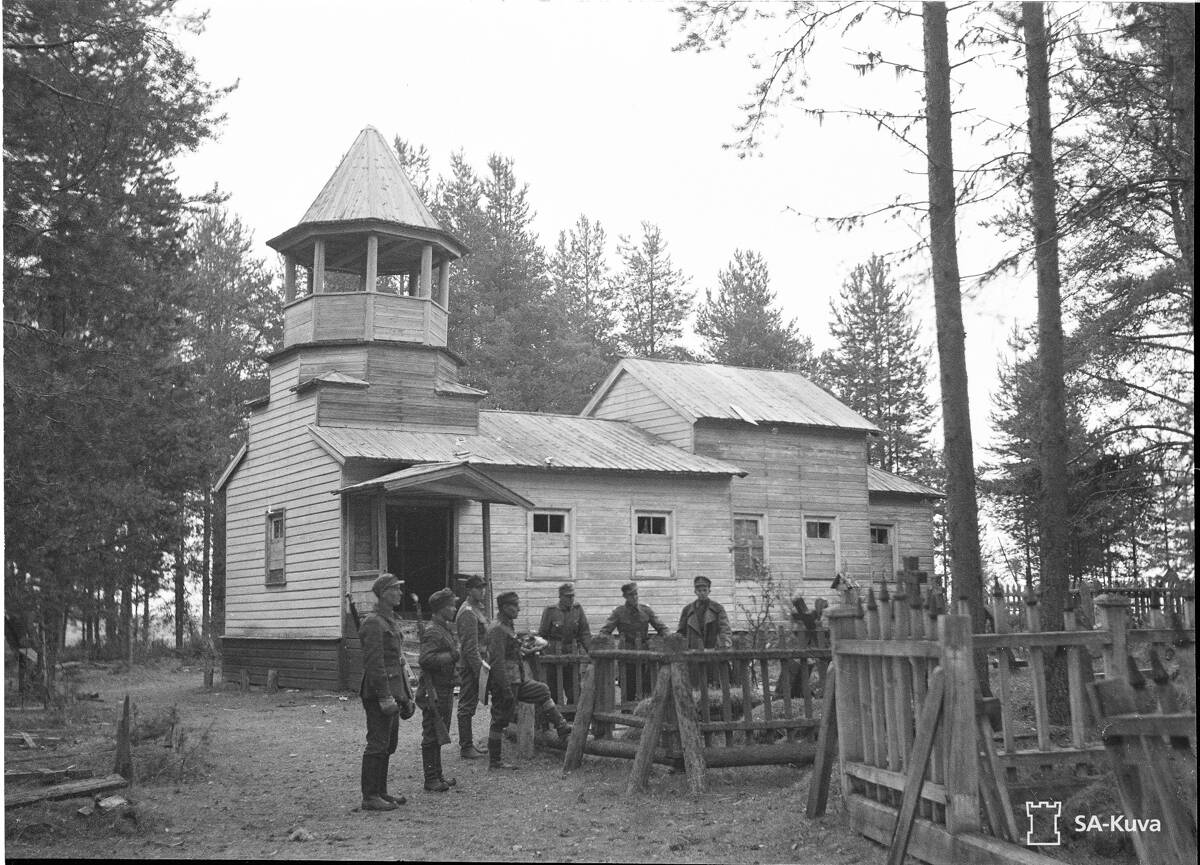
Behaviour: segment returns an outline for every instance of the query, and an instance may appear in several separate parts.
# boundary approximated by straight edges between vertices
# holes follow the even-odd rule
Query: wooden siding
[[[735,613],[729,602],[733,588],[730,490],[728,478],[696,479],[616,473],[555,473],[489,468],[489,475],[532,501],[540,508],[572,510],[571,527],[575,552],[576,601],[584,607],[594,633],[622,600],[619,586],[633,578],[633,510],[671,511],[677,573],[674,578],[640,582],[640,600],[652,607],[669,627],[675,629],[682,607],[693,599],[692,578],[703,573],[713,580],[713,597]],[[557,602],[557,584],[568,577],[564,574],[556,580],[528,580],[529,515],[516,508],[491,505],[493,596],[509,589],[520,592],[522,604],[520,627],[537,628],[543,608]],[[458,527],[457,572],[483,574],[481,506],[473,502],[460,506],[455,514]]]
[[[341,669],[342,640],[338,639],[324,640],[289,639],[246,639],[226,637],[221,641],[222,663],[222,677],[225,682],[240,682],[243,670],[248,672],[251,685],[262,686],[266,684],[268,669],[278,670],[278,683],[280,687],[313,689],[342,690],[346,688]]]
[[[329,493],[340,486],[341,466],[312,440],[305,427],[315,419],[315,398],[312,392],[298,395],[290,390],[298,381],[300,361],[294,356],[274,366],[271,373],[271,400],[267,407],[251,416],[247,455],[227,485],[226,538],[226,636],[303,639],[341,637],[339,606],[342,580],[340,500]],[[287,508],[285,584],[268,588],[265,584],[265,521],[268,511]]]
[[[835,517],[839,556],[851,575],[865,576],[869,569],[869,526],[865,450],[863,433],[800,427],[698,422],[694,432],[697,453],[733,461],[749,473],[732,481],[733,511],[766,514],[768,565],[783,598],[799,592],[811,601],[817,597],[835,598],[836,593],[829,588],[830,575],[806,573],[803,523],[806,516]],[[758,592],[754,582],[740,581],[737,602],[745,603]]]
[[[320,340],[364,339],[416,343],[442,347],[446,346],[448,314],[446,309],[431,299],[383,293],[357,291],[307,295],[286,306],[284,313],[284,347]]]
[[[869,515],[871,524],[891,524],[896,528],[892,543],[897,549],[897,557],[902,567],[904,557],[918,556],[920,570],[932,575],[934,571],[933,507],[929,501],[905,496],[897,496],[874,492],[870,497]]]
[[[313,338],[313,311],[311,303],[306,302],[306,298],[288,304],[284,310],[284,330],[283,347],[286,348],[299,343],[310,342]]]
[[[366,380],[370,387],[354,389],[324,387],[319,390],[317,423],[326,426],[382,426],[437,430],[449,433],[474,434],[478,427],[478,400],[468,397],[436,394],[437,384],[450,378],[444,372],[449,364],[457,375],[457,365],[437,351],[399,345],[364,345],[315,349],[303,353],[301,379],[332,370]]]
[[[678,447],[693,451],[692,424],[629,374],[622,374],[604,396],[603,400],[594,407],[589,416],[598,418],[624,420]]]

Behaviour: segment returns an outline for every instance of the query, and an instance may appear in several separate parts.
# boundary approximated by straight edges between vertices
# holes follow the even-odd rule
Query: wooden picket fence
[[[939,615],[938,601],[901,591],[878,600],[869,593],[866,606],[845,604],[830,610],[834,704],[843,791],[850,820],[856,831],[890,846],[889,862],[901,862],[906,851],[929,863],[1046,862],[1023,844],[1008,785],[1025,768],[1101,763],[1116,748],[1091,721],[1104,718],[1099,692],[1092,682],[1092,653],[1102,656],[1105,679],[1129,680],[1129,646],[1135,642],[1174,648],[1183,680],[1194,681],[1194,602],[1184,607],[1182,623],[1144,629],[1128,629],[1129,599],[1113,595],[1095,598],[1100,629],[1080,630],[1072,610],[1066,614],[1063,631],[1043,631],[1036,603],[1025,602],[1023,631],[1010,631],[1002,597],[994,597],[994,615],[1001,633],[974,634],[964,608],[955,615]],[[1044,674],[1048,653],[1062,651],[1068,656],[1068,702],[1071,716],[1065,732],[1051,726]],[[1027,651],[1034,723],[1030,736],[1018,726],[1013,657],[1017,648]],[[995,662],[999,699],[983,700],[976,678],[979,656]],[[1195,838],[1194,751],[1191,758],[1193,800],[1190,825],[1180,825],[1180,813],[1162,807],[1174,822],[1173,843],[1186,850],[1186,838]],[[1137,722],[1119,711],[1121,736],[1137,728]],[[1142,726],[1143,735],[1156,738],[1163,722],[1151,721]],[[1000,726],[1001,745],[997,747],[992,724]]]
[[[1133,628],[1155,627],[1152,622],[1160,614],[1168,624],[1182,620],[1186,615],[1189,599],[1194,600],[1194,585],[1187,583],[1166,587],[1120,586],[1103,587],[1085,583],[1070,593],[1068,605],[1077,611],[1077,617],[1083,625],[1088,627],[1096,621],[1094,614],[1094,599],[1101,595],[1126,597],[1130,602],[1129,625]],[[1001,621],[1007,624],[1009,631],[1018,631],[1023,629],[1027,620],[1025,609],[1033,595],[1029,592],[1014,586],[1003,586],[996,584],[991,597],[1001,599],[999,604],[993,603],[992,611],[998,632]]]

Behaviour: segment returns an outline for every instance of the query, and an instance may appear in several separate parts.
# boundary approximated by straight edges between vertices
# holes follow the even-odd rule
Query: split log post
[[[823,697],[821,722],[818,735],[817,749],[806,809],[806,815],[809,819],[825,815],[837,740],[836,678],[834,674],[828,676]],[[832,672],[836,672],[836,662],[831,662]]]
[[[927,659],[913,655],[908,659],[912,669],[912,692],[915,710],[919,712],[924,705],[928,688],[928,680],[932,672]],[[925,619],[923,612],[924,602],[918,584],[914,582],[908,595],[911,637],[916,640],[926,640]],[[927,819],[932,817],[932,804],[919,798],[918,809],[921,816]],[[930,765],[930,775],[932,778],[932,765]]]
[[[266,681],[266,689],[268,693],[277,693],[279,689],[278,678],[278,671],[275,669],[268,669]]]
[[[643,730],[626,788],[626,796],[645,791],[650,771],[659,742],[668,703],[672,697],[671,674],[671,665],[661,665],[653,691],[649,717]]]
[[[612,658],[594,657],[592,665],[595,671],[594,711],[604,713],[611,713],[615,710],[616,696],[614,692],[617,665]],[[593,639],[592,648],[610,649],[615,647],[615,641],[610,637],[602,635]],[[612,724],[607,722],[596,722],[595,738],[611,738]]]
[[[534,734],[536,709],[531,703],[519,702],[516,736],[517,745],[516,750],[517,759],[525,763],[534,757]]]
[[[694,794],[706,792],[705,765],[695,706],[692,697],[687,665],[679,656],[684,642],[681,635],[672,635],[667,642],[668,650],[673,656],[670,665],[676,720],[688,783],[689,791]]]
[[[860,704],[860,664],[857,658],[847,656],[843,660],[837,661],[837,646],[839,639],[855,639],[855,624],[859,620],[856,607],[849,605],[839,605],[831,608],[828,614],[832,650],[835,661],[827,674],[826,691],[833,692],[833,699],[841,703],[835,714],[837,748],[841,767],[841,789],[846,797],[852,792],[850,777],[845,771],[846,762],[863,761],[863,723],[866,717]]]
[[[212,654],[206,654],[205,657],[203,681],[204,690],[209,691],[213,690],[214,684],[214,673],[215,663]]]
[[[241,672],[240,683],[241,691],[246,694],[250,689],[250,684],[249,673],[247,669],[243,668]]]
[[[942,665],[946,680],[943,733],[948,735],[945,785],[947,798],[945,817],[947,830],[953,835],[979,831],[979,763],[976,744],[977,730],[975,722],[975,693],[977,686],[974,664],[972,625],[970,616],[947,615],[939,619],[939,636],[942,647]]]
[[[132,721],[130,696],[126,694],[123,702],[122,713],[117,726],[116,756],[113,772],[120,775],[132,784],[134,778],[134,774],[131,753],[131,727]]]
[[[896,717],[899,724],[898,737],[902,761],[907,759],[912,750],[914,738],[914,715],[911,670],[908,659],[898,656],[893,659],[893,675],[896,698]],[[893,634],[896,640],[906,641],[911,637],[908,605],[903,583],[899,583],[892,597]],[[907,768],[907,764],[902,762],[903,767]]]
[[[1050,750],[1048,702],[1046,690],[1045,661],[1042,647],[1036,644],[1030,646],[1030,679],[1033,690],[1036,733],[1039,751]],[[1041,634],[1040,614],[1038,596],[1031,591],[1026,593],[1025,600],[1027,607],[1027,632],[1031,635]]]
[[[888,865],[901,865],[904,859],[920,799],[927,766],[933,750],[934,734],[942,717],[945,686],[944,670],[938,666],[932,674],[917,729],[896,823],[889,848]]]
[[[599,664],[595,662],[585,666],[576,715],[564,757],[562,773],[565,774],[578,768],[581,764],[584,748],[595,707],[596,685],[596,672]]]
[[[895,755],[891,748],[886,721],[889,711],[885,697],[883,667],[885,661],[882,657],[870,656],[865,659],[869,670],[869,691],[868,702],[873,740],[874,760],[871,765],[881,767],[885,765],[894,771]],[[868,589],[865,617],[867,639],[882,640],[879,610],[873,588]],[[881,787],[876,798],[891,807],[894,803],[891,791]]]
[[[1090,665],[1090,654],[1086,654],[1087,650],[1078,646],[1072,646],[1067,649],[1068,673],[1068,683],[1072,744],[1075,749],[1084,748],[1085,728],[1088,720],[1082,667],[1085,657]],[[1064,630],[1070,632],[1079,630],[1075,607],[1069,606],[1064,611]]]
[[[1112,594],[1104,594],[1095,598],[1095,604],[1101,624],[1111,637],[1111,644],[1105,646],[1103,655],[1105,678],[1126,680],[1127,672],[1127,631],[1130,602],[1128,598]]]

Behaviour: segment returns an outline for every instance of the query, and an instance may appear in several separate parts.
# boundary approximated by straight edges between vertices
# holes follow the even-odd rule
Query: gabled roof
[[[512,505],[529,510],[535,506],[532,502],[464,461],[414,466],[376,478],[344,487],[337,492],[343,493],[375,489],[381,489],[387,492],[405,492],[470,499],[477,501]]]
[[[869,493],[887,492],[931,498],[945,498],[944,493],[920,483],[883,470],[872,466],[868,466],[867,484]]]
[[[571,416],[499,411],[481,411],[477,435],[458,435],[451,433],[402,431],[375,427],[339,427],[309,426],[310,432],[323,447],[340,460],[367,459],[425,463],[467,462],[475,466],[535,467],[545,470],[594,470],[660,472],[676,474],[742,476],[746,473],[732,462],[694,454],[664,442],[629,423]]]
[[[580,414],[588,416],[622,375],[627,375],[638,381],[690,422],[705,419],[735,420],[750,423],[778,423],[879,432],[876,426],[799,373],[702,363],[624,358],[614,369]]]
[[[302,218],[299,224],[349,221],[373,219],[415,227],[441,231],[441,227],[420,198],[405,173],[394,150],[374,127],[369,126],[362,130],[330,178]]]

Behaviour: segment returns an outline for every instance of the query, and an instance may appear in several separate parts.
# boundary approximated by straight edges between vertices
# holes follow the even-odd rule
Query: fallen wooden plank
[[[66,799],[119,789],[128,786],[128,781],[120,775],[111,774],[99,778],[76,781],[45,787],[6,793],[5,800],[5,808],[24,806],[38,801]]]
[[[74,780],[85,779],[94,777],[95,772],[89,769],[78,769],[72,766],[59,769],[40,768],[13,770],[6,770],[4,774],[4,783],[10,783],[35,780],[43,784],[50,784],[68,780]]]

